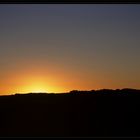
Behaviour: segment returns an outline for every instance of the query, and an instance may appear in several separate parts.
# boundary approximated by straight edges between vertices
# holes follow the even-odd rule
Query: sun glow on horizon
[[[38,84],[34,84],[30,85],[24,88],[25,91],[28,92],[38,93],[43,92],[50,92],[45,88],[48,88],[44,85]]]
[[[8,90],[9,89],[3,89],[4,92],[2,93],[8,94],[19,93],[23,94],[21,93],[56,93],[65,92],[65,88],[64,88],[61,86],[60,86],[56,84],[61,82],[60,81],[58,82],[52,77],[46,77],[48,76],[44,77],[41,75],[33,75],[35,74],[31,75],[25,74],[21,75],[23,74],[19,74],[15,77],[17,78],[11,78],[11,81],[9,81],[9,87],[12,87]]]
[[[28,85],[23,86],[18,90],[23,92],[21,93],[45,93],[56,92],[57,90],[55,87],[51,86],[48,84],[44,82],[33,82],[30,84],[26,84]]]

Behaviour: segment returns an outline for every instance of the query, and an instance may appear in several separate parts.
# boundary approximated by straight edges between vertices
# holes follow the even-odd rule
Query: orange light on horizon
[[[46,81],[40,80],[36,81],[34,80],[32,81],[27,81],[26,84],[22,85],[18,87],[18,92],[23,93],[53,93],[51,92],[56,93],[66,91],[60,87],[58,87],[55,85],[53,85],[53,84]]]
[[[61,87],[63,86],[58,84],[63,82],[57,79],[56,79],[52,76],[51,75],[47,76],[28,73],[20,73],[13,76],[13,75],[9,78],[11,79],[6,79],[8,80],[4,82],[0,92],[3,94],[7,94],[22,93],[57,93],[64,92],[66,91],[64,87]],[[6,85],[8,86],[5,86]]]
[[[66,73],[64,72],[60,73],[56,73],[49,71],[43,72],[43,70],[37,70],[32,72],[30,69],[26,70],[25,69],[22,71],[17,72],[19,73],[11,73],[11,75],[8,75],[9,79],[6,79],[3,83],[0,93],[3,94],[25,93],[63,93],[68,92],[72,90],[89,90],[96,89],[101,86],[97,84],[100,82],[98,81],[94,82],[93,83],[91,79],[88,79],[87,83],[86,81],[85,83],[86,79],[87,78],[79,76],[77,77],[71,73]]]

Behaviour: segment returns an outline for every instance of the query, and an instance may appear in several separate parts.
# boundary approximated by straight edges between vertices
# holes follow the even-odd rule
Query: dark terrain
[[[47,137],[139,137],[140,135],[140,90],[130,89],[114,90],[102,89],[104,90],[80,91],[72,91],[68,93],[58,94],[48,94],[44,93],[32,94],[34,93],[26,94],[18,94],[7,96],[0,96],[0,136],[23,136],[21,137],[29,136],[38,137],[36,136]]]

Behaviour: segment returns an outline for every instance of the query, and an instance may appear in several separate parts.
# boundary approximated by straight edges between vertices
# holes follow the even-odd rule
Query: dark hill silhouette
[[[24,137],[29,136],[38,137],[36,136],[47,137],[139,137],[140,135],[140,90],[132,89],[118,89],[114,90],[110,89],[104,89],[100,90],[82,91],[74,90],[68,93],[56,94],[39,93],[19,94],[12,95],[6,96],[0,96],[0,136],[12,136],[16,137],[20,136]]]

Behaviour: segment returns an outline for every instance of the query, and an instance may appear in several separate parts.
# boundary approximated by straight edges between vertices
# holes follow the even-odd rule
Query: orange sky
[[[35,4],[29,5],[15,4],[11,5],[0,5],[0,94],[9,94],[31,92],[65,92],[73,90],[87,90],[107,88],[135,88],[140,89],[140,67],[139,63],[140,57],[140,5],[86,5],[69,5],[65,4],[55,5],[41,5]]]
[[[88,76],[87,73],[82,72],[82,73],[71,71],[63,71],[62,69],[58,69],[52,70],[54,69],[53,67],[51,71],[50,69],[45,68],[45,70],[41,70],[39,67],[38,70],[34,67],[30,68],[30,66],[28,70],[22,68],[22,70],[17,71],[7,74],[7,78],[1,79],[1,90],[0,92],[3,94],[22,93],[37,92],[46,92],[50,93],[53,92],[57,93],[62,92],[67,92],[73,90],[88,90],[104,88],[124,88],[132,82],[132,79],[130,83],[122,82],[123,80],[118,79],[114,77],[114,80],[110,78],[111,79],[107,78],[110,77],[112,73],[104,73],[104,75],[100,74],[100,71],[99,74],[92,76],[89,72]],[[133,84],[130,85],[136,88],[139,86],[135,80]],[[118,84],[115,83],[118,82]]]

